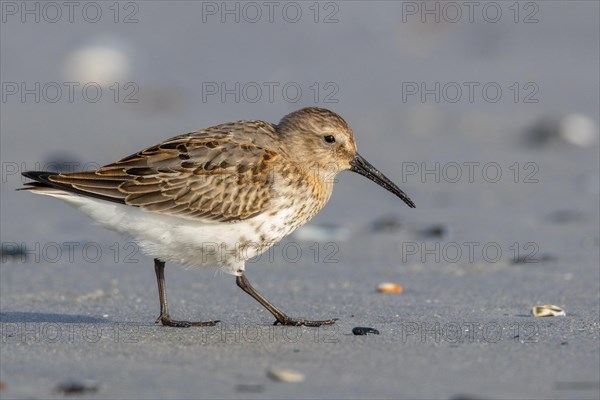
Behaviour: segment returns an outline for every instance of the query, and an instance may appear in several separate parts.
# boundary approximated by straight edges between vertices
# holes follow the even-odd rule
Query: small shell
[[[388,282],[380,283],[377,287],[377,291],[381,293],[402,293],[404,289],[403,288],[400,284]]]
[[[268,376],[273,379],[277,381],[284,382],[301,382],[305,379],[304,375],[298,372],[290,370],[274,369],[270,369],[268,372]]]
[[[534,317],[548,317],[565,316],[566,314],[564,310],[557,306],[553,305],[543,305],[539,306],[534,306],[532,310]]]

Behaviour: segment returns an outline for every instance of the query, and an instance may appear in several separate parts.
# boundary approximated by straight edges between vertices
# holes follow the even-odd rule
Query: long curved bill
[[[409,207],[414,208],[416,207],[413,201],[396,185],[361,156],[357,153],[353,160],[350,162],[351,167],[350,170],[366,177],[394,194],[404,201]]]

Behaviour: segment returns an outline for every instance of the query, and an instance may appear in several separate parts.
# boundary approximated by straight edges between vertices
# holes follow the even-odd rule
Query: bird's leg
[[[180,327],[203,326],[214,326],[218,321],[195,322],[187,321],[179,321],[170,319],[167,300],[165,280],[164,275],[165,263],[158,259],[154,259],[155,267],[155,271],[157,279],[160,302],[160,315],[155,322],[161,322],[165,326]]]
[[[314,321],[302,319],[295,319],[291,318],[273,305],[263,296],[253,288],[243,273],[242,275],[236,277],[236,282],[238,286],[257,301],[271,313],[276,319],[275,325],[279,324],[286,325],[299,326],[301,325],[313,327],[318,327],[322,325],[329,325],[334,324],[337,319]]]

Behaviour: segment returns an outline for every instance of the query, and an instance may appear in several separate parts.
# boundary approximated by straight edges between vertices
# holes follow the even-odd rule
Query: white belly
[[[130,236],[139,246],[141,251],[148,256],[188,267],[218,267],[228,274],[241,275],[245,268],[246,260],[262,253],[295,229],[290,222],[296,210],[292,208],[283,208],[275,215],[262,214],[244,221],[224,223],[198,221],[146,211],[139,208],[82,196],[70,194],[58,190],[38,193],[59,198],[75,206],[107,228]]]

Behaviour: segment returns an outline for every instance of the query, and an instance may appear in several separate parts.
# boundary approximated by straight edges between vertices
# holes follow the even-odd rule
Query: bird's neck
[[[318,201],[323,203],[322,206],[328,201],[333,191],[333,187],[336,180],[337,172],[327,170],[323,168],[314,167],[302,170],[306,181],[312,189],[314,197],[318,198]]]

